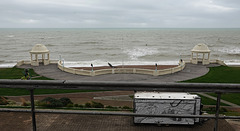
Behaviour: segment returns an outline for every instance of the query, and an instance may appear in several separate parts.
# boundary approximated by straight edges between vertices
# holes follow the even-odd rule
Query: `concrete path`
[[[71,80],[90,81],[128,81],[155,82],[174,82],[192,79],[198,77],[205,75],[209,70],[208,66],[204,66],[199,64],[198,65],[190,64],[186,64],[186,66],[184,70],[176,73],[167,75],[159,76],[144,75],[138,74],[110,74],[97,76],[91,77],[93,76],[85,76],[77,75],[65,72],[62,71],[58,69],[56,64],[49,64],[51,65],[35,67],[28,65],[23,65],[19,67],[22,68],[33,68],[35,72],[42,76],[43,76],[54,79],[61,80]],[[217,66],[219,65],[213,64],[209,65],[212,66]]]

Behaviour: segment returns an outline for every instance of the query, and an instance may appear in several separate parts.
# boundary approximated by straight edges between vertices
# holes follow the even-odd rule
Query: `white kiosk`
[[[166,92],[136,92],[134,95],[134,112],[137,114],[146,114],[153,115],[170,114],[175,115],[173,114],[180,115],[200,115],[201,111],[201,99],[198,95],[194,95],[186,93]],[[134,117],[134,123],[137,124],[141,123],[150,124],[175,124],[192,125],[195,123],[199,122],[199,118],[182,118],[160,117]]]

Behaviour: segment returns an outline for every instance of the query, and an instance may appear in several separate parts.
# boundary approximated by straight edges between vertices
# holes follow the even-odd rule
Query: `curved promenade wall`
[[[58,61],[58,68],[63,71],[70,73],[79,75],[92,76],[102,75],[109,74],[143,74],[156,76],[170,74],[181,71],[182,70],[185,68],[185,63],[184,61],[177,66],[177,67],[165,69],[159,70],[144,69],[138,68],[120,68],[102,69],[92,71],[80,69],[76,69],[67,67],[64,67],[63,63],[60,61]]]

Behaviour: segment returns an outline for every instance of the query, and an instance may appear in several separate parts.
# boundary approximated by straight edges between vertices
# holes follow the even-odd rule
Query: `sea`
[[[109,62],[113,65],[152,65],[159,64],[170,65],[177,64],[180,59],[190,59],[191,55],[191,49],[199,43],[205,43],[211,51],[210,59],[219,59],[231,64],[240,64],[240,28],[180,28],[90,28],[88,29],[78,28],[0,28],[0,67],[11,67],[21,60],[30,60],[30,56],[29,52],[35,44],[44,44],[50,51],[50,59],[55,60],[63,59],[66,66],[71,67],[84,66],[86,67],[92,64],[95,66],[107,66]]]

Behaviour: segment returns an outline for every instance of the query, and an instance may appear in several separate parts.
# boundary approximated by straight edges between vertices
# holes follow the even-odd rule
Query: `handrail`
[[[0,82],[0,88],[17,88],[38,89],[78,89],[82,90],[86,89],[95,90],[111,90],[132,91],[154,91],[175,92],[205,92],[226,93],[240,93],[240,84],[215,83],[185,83],[163,82],[123,82],[101,81],[94,81],[86,82],[88,81],[68,80],[33,80],[29,81],[17,80],[5,79],[1,79]]]
[[[240,93],[240,84],[213,83],[170,83],[138,82],[109,82],[105,81],[101,82],[96,81],[94,82],[70,81],[60,80],[36,80],[26,81],[18,80],[0,79],[0,88],[24,88],[30,91],[31,101],[31,106],[32,120],[33,130],[36,131],[36,126],[35,113],[49,113],[72,114],[76,114],[105,115],[132,116],[163,117],[194,118],[210,118],[215,119],[215,123],[214,130],[217,131],[218,129],[218,119],[240,119],[240,117],[236,116],[219,116],[221,93]],[[151,115],[131,113],[118,113],[114,112],[110,113],[98,112],[82,112],[74,111],[76,112],[64,111],[55,111],[39,110],[35,111],[34,100],[34,95],[33,93],[34,89],[77,89],[84,90],[82,89],[97,90],[113,90],[136,91],[153,91],[176,92],[213,92],[217,94],[216,112],[215,116],[211,115],[206,116],[194,115],[174,115],[170,114],[158,115]],[[30,112],[30,110],[18,110],[0,109],[0,112]]]
[[[214,119],[215,117],[215,115],[192,115],[170,114],[156,114],[158,115],[150,114],[138,114],[134,113],[120,112],[100,111],[95,112],[89,111],[80,111],[76,110],[72,111],[66,110],[49,110],[39,109],[34,112],[36,113],[42,113],[59,114],[73,114],[90,115],[107,115],[124,116],[130,116],[147,117],[163,117],[180,118],[209,118]],[[31,113],[31,110],[27,109],[7,109],[3,108],[5,109],[0,109],[0,112],[18,112]],[[219,116],[219,119],[240,119],[240,116]]]

